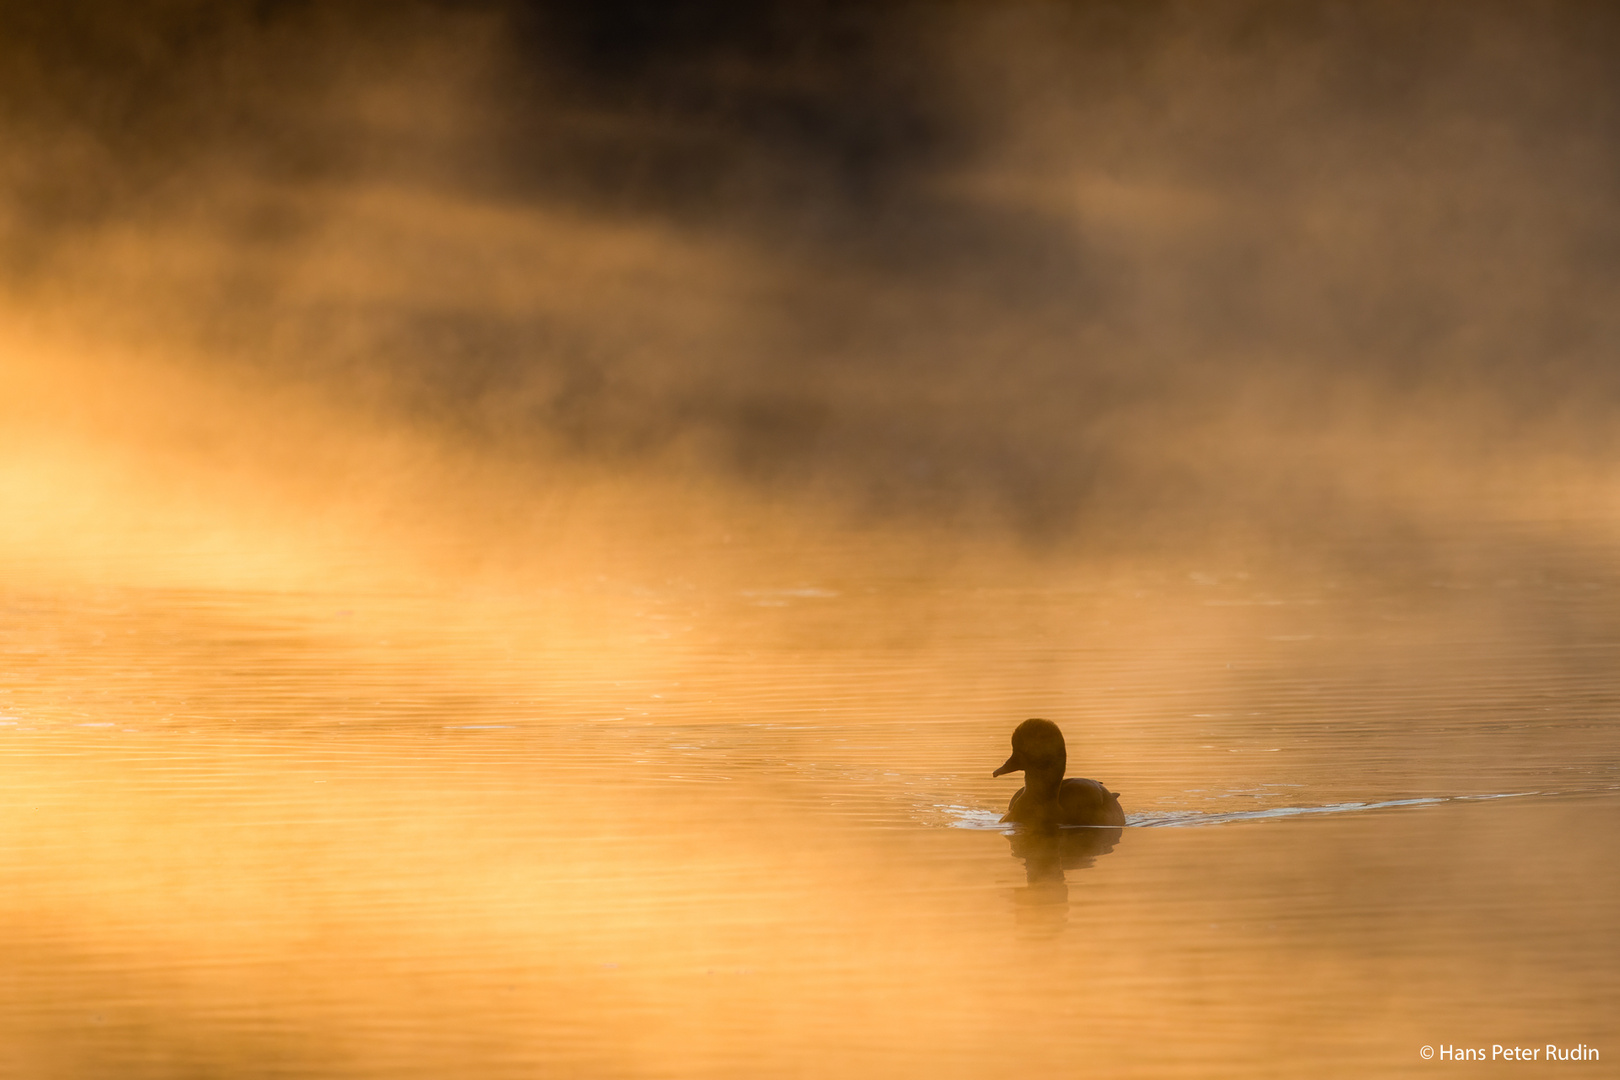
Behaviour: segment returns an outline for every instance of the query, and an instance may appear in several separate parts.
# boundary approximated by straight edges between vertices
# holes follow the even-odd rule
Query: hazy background
[[[1612,804],[1620,786],[1620,506],[1616,506],[1620,8],[1611,3],[853,3],[586,0],[516,3],[0,2],[0,944],[0,1073],[47,1077],[992,1075],[1089,1067],[1103,1076],[1433,1076],[1420,1045],[1598,1045],[1614,1059],[1620,982]],[[1061,722],[1071,770],[1117,789],[1133,823],[1115,852],[1058,868],[996,831],[1015,778],[989,776],[1024,716]]]
[[[6,495],[28,548],[116,548],[143,529],[232,548],[306,548],[314,537],[456,538],[525,559],[557,540],[587,547],[638,532],[667,544],[701,529],[874,527],[937,545],[947,536],[1050,552],[1324,551],[1373,539],[1416,544],[1483,520],[1598,521],[1612,517],[1620,226],[1615,207],[1620,16],[1602,3],[477,3],[471,4],[174,2],[0,5],[0,267],[4,287]]]

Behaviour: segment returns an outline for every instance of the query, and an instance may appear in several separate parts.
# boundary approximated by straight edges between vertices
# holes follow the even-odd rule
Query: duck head
[[[1012,735],[1013,752],[1004,764],[993,772],[993,777],[1016,771],[1025,771],[1027,780],[1033,774],[1062,776],[1066,763],[1066,748],[1064,738],[1057,725],[1045,719],[1029,719],[1020,724]]]

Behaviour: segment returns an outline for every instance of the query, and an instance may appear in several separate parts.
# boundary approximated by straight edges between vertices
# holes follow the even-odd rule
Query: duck
[[[1066,745],[1060,727],[1047,719],[1031,718],[1018,725],[1011,737],[1013,752],[1005,763],[993,772],[993,778],[1015,771],[1025,772],[1025,786],[1012,796],[1003,822],[1037,826],[1084,826],[1121,827],[1127,822],[1118,795],[1097,781],[1081,778],[1064,778],[1066,763]]]

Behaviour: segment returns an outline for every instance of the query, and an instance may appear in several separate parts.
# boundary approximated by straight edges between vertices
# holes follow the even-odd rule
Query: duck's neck
[[[1059,765],[1025,769],[1025,777],[1026,797],[1037,802],[1056,801],[1063,777],[1064,767]]]

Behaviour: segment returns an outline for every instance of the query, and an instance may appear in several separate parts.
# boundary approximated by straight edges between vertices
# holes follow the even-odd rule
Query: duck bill
[[[995,770],[992,774],[993,777],[998,777],[1007,773],[1018,771],[1022,771],[1025,767],[1019,754],[1015,751],[1007,760],[1004,764]]]

